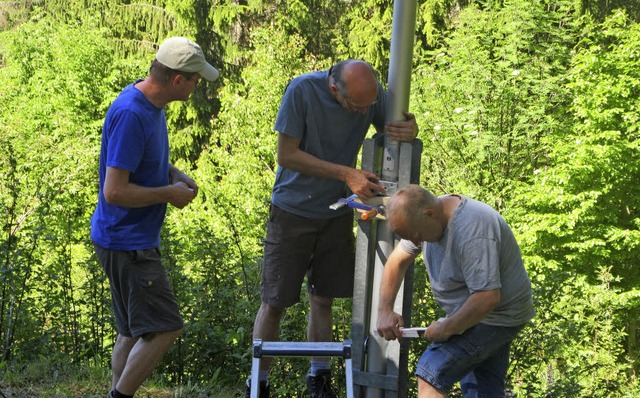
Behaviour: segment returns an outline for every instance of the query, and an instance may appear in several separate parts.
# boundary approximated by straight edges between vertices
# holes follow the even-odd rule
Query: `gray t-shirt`
[[[279,132],[301,140],[300,149],[322,160],[346,166],[353,167],[358,153],[368,130],[372,123],[379,132],[384,129],[386,95],[379,84],[377,103],[369,107],[366,113],[352,112],[343,108],[330,93],[327,70],[298,76],[289,83],[281,102],[274,129]],[[338,180],[321,178],[305,175],[279,165],[272,193],[272,203],[285,210],[304,217],[322,219],[337,217],[353,210],[347,207],[337,210],[331,210],[329,206],[348,194],[346,184]]]
[[[439,242],[422,242],[422,249],[430,283],[435,299],[449,317],[458,310],[473,292],[500,289],[501,303],[483,319],[481,323],[497,326],[519,326],[530,320],[535,314],[532,301],[531,283],[523,264],[519,248],[511,229],[499,213],[486,204],[466,197],[461,197],[461,203],[452,216]],[[403,239],[400,243],[402,249],[416,256],[421,250],[410,241]]]

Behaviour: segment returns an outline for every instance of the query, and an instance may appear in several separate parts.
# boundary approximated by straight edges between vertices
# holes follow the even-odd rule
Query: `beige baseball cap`
[[[201,77],[209,81],[215,81],[219,76],[219,71],[206,61],[202,50],[200,46],[194,42],[184,37],[171,37],[163,42],[160,46],[156,55],[156,59],[165,66],[178,71],[187,72],[195,72],[199,73]]]

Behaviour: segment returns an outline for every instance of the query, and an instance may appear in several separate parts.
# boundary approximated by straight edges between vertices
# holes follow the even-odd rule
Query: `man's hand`
[[[367,171],[356,169],[350,169],[346,175],[345,182],[353,193],[357,194],[360,199],[368,199],[376,196],[378,193],[385,194],[385,188],[377,184],[379,180],[375,174]]]
[[[416,122],[415,117],[412,113],[404,112],[405,120],[403,121],[391,121],[386,123],[385,128],[385,134],[393,140],[398,141],[411,142],[417,135],[419,130]]]
[[[403,336],[400,331],[400,327],[404,327],[402,316],[392,311],[379,312],[379,310],[378,314],[377,325],[376,324],[378,334],[386,340],[394,340]]]
[[[194,197],[198,192],[198,186],[194,180],[178,169],[174,166],[170,164],[170,175],[172,184],[177,184],[175,183],[181,182],[185,184],[194,192]]]
[[[182,209],[194,199],[196,195],[195,190],[189,187],[186,183],[182,182],[177,182],[170,186],[171,192],[171,199],[169,203],[175,207]]]
[[[450,338],[452,334],[447,331],[445,326],[445,321],[433,321],[427,328],[424,335],[424,338],[437,343],[446,341]]]

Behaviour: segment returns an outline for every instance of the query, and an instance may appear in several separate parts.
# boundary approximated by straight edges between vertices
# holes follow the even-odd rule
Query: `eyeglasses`
[[[375,105],[378,101],[376,100],[372,102],[365,106],[358,105],[354,104],[352,100],[347,93],[343,92],[343,90],[339,88],[339,93],[345,106],[347,110],[352,111],[359,111],[363,113],[371,106]]]

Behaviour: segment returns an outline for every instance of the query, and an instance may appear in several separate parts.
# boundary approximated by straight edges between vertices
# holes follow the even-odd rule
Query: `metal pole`
[[[389,104],[386,117],[387,120],[404,120],[403,112],[408,110],[412,67],[416,17],[417,0],[396,0],[394,4],[391,45],[390,50],[390,61],[388,79]],[[381,177],[383,181],[398,182],[398,162],[399,142],[388,139],[385,135],[385,140],[382,173]]]
[[[396,0],[394,4],[389,73],[388,78],[388,103],[386,120],[404,120],[404,112],[409,109],[409,100],[416,16],[416,0]],[[377,239],[373,277],[373,287],[369,330],[371,334],[368,348],[368,372],[386,374],[389,367],[399,368],[399,356],[400,347],[397,341],[387,342],[375,333],[377,318],[377,305],[379,301],[378,290],[384,265],[395,244],[393,235],[390,231],[386,222],[377,222]],[[381,180],[389,195],[393,194],[398,188],[400,143],[389,139],[385,135],[382,164]],[[369,388],[366,392],[366,398],[380,398],[385,396],[384,390]],[[403,285],[396,300],[396,311],[402,313],[402,307],[404,292]],[[405,392],[398,391],[401,397]]]

